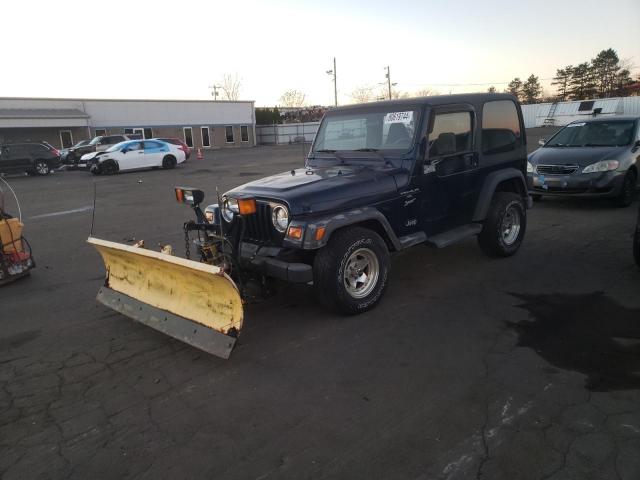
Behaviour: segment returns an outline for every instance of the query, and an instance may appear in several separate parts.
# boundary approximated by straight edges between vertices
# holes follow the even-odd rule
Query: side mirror
[[[633,145],[632,150],[634,153],[639,147],[640,149],[640,140],[636,140]]]
[[[129,150],[128,148],[124,148],[120,151],[124,154],[126,154]]]
[[[542,138],[538,140],[538,145],[540,146],[544,146],[546,144],[547,140],[544,138]]]

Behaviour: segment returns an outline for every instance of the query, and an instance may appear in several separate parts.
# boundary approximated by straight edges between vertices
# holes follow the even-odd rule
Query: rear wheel
[[[163,158],[162,165],[164,169],[171,169],[175,168],[176,164],[177,163],[175,158],[171,155],[168,155]]]
[[[508,192],[496,192],[494,196],[482,231],[478,236],[478,242],[484,253],[491,257],[507,257],[516,253],[520,246],[524,237],[526,229],[526,210],[522,199],[519,194]]]
[[[34,169],[35,173],[39,175],[44,176],[48,175],[50,172],[50,168],[47,162],[43,160],[37,160],[34,164]]]
[[[348,227],[334,233],[326,246],[319,251],[314,261],[314,287],[318,300],[327,308],[346,314],[355,314],[364,312],[374,307],[382,297],[386,286],[390,265],[389,253],[385,242],[376,232],[360,227]]]
[[[617,205],[621,207],[628,207],[633,201],[636,193],[637,183],[637,175],[633,170],[629,170],[625,176],[623,182],[620,192],[616,200]]]

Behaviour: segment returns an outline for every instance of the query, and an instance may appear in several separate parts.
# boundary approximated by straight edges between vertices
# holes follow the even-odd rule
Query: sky
[[[486,90],[491,84],[501,91],[512,78],[535,74],[541,79],[552,79],[557,68],[590,60],[602,49],[611,48],[634,65],[633,71],[640,74],[640,0],[509,0],[438,0],[352,1],[346,0],[204,1],[166,2],[137,0],[96,2],[57,0],[3,2],[0,41],[2,48],[0,96],[96,98],[145,98],[212,99],[209,86],[219,83],[224,74],[237,75],[241,82],[240,98],[264,106],[277,104],[283,92],[294,89],[304,92],[308,104],[333,105],[333,80],[326,72],[337,61],[338,103],[352,103],[351,93],[360,86],[376,86],[385,81],[385,67],[390,66],[391,78],[399,91],[412,92],[427,89],[444,94]],[[544,88],[551,92],[550,80],[542,80]]]

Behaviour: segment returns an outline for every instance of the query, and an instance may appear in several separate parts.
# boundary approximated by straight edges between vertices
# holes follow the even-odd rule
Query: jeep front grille
[[[271,204],[257,200],[256,205],[256,214],[244,216],[245,224],[244,239],[260,243],[267,243],[273,240],[274,237],[277,233],[273,226],[271,216]]]
[[[545,175],[571,175],[579,170],[579,165],[538,165],[536,168],[537,173]]]

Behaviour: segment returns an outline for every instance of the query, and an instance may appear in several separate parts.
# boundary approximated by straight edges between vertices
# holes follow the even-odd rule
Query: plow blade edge
[[[242,328],[243,316],[242,300],[235,284],[224,272],[217,267],[153,251],[89,237],[88,242],[96,248],[102,257],[107,271],[105,285],[100,290],[97,297],[98,301],[118,312],[177,339],[222,358],[228,358],[235,344],[237,336]]]

